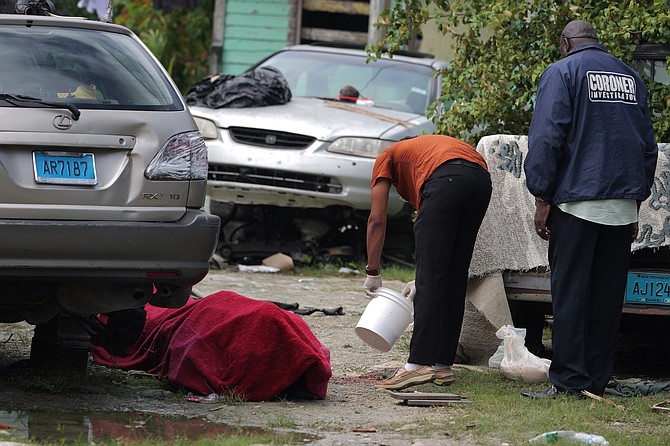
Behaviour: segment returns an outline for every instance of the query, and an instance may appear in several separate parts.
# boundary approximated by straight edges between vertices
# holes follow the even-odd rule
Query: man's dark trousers
[[[489,173],[483,168],[470,165],[444,164],[434,171],[421,188],[422,202],[414,228],[416,251],[416,295],[414,301],[414,328],[411,341],[408,362],[427,365],[442,364],[451,366],[457,350],[464,310],[469,268],[478,231],[489,204],[492,188]]]
[[[577,393],[585,390],[601,396],[612,374],[617,339],[630,259],[631,237],[631,225],[611,226],[594,223],[561,211],[557,206],[552,206],[547,226],[550,231],[549,260],[551,271],[551,289],[553,308],[552,343],[553,356],[549,374],[551,382],[559,389]]]

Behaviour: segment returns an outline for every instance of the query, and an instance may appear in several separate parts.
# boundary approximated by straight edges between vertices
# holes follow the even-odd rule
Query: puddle
[[[259,428],[243,428],[211,423],[199,418],[171,417],[158,414],[135,412],[91,413],[61,413],[42,411],[8,411],[0,410],[0,431],[7,431],[14,439],[21,438],[29,439],[33,441],[54,442],[61,444],[86,442],[90,444],[113,440],[127,444],[149,440],[167,442],[177,440],[185,440],[196,441],[202,439],[222,437],[235,435],[240,436],[272,438],[283,444],[304,444],[315,437],[306,435],[288,434],[279,434],[270,430]]]

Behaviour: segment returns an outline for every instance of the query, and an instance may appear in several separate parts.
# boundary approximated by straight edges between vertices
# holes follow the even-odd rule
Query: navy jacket
[[[625,198],[642,201],[648,197],[653,184],[657,158],[657,148],[647,102],[647,90],[640,76],[631,68],[607,52],[604,46],[595,43],[578,46],[566,57],[548,67],[543,73],[539,83],[535,108],[530,127],[528,141],[528,153],[524,164],[527,186],[531,193],[554,204],[576,201]]]

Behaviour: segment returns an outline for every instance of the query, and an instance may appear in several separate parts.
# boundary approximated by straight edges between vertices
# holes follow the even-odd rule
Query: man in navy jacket
[[[521,392],[526,397],[553,397],[561,393],[581,394],[583,390],[602,396],[611,375],[629,264],[631,242],[637,237],[639,205],[650,195],[657,159],[657,148],[647,103],[647,89],[638,73],[612,55],[601,45],[591,24],[581,19],[568,23],[562,33],[560,43],[561,60],[548,67],[540,78],[535,109],[529,130],[528,153],[524,166],[528,190],[536,197],[535,226],[538,236],[548,241],[553,309],[552,345],[553,355],[549,375],[553,386],[540,392]]]

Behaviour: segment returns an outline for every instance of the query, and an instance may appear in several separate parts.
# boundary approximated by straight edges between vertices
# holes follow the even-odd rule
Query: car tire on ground
[[[30,360],[31,368],[42,370],[56,370],[81,374],[86,374],[91,343],[85,340],[90,337],[85,329],[76,323],[73,319],[66,316],[59,316],[43,324],[39,324],[35,326],[33,338],[31,343]]]

